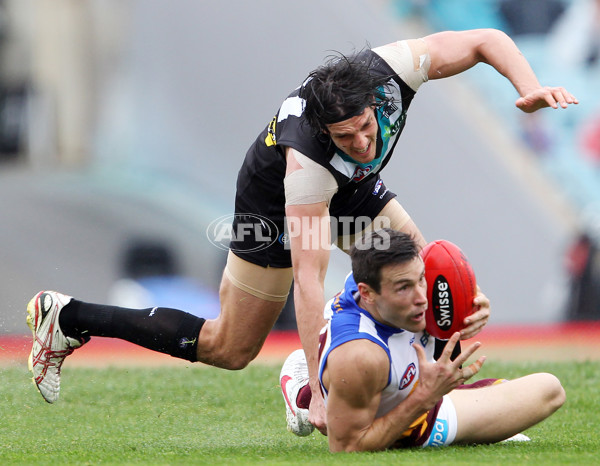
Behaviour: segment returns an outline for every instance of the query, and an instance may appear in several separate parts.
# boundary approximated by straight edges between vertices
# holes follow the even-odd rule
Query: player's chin
[[[415,333],[420,332],[425,330],[426,324],[425,311],[422,311],[417,314],[413,315],[410,320],[410,326],[413,327],[409,330]]]
[[[373,153],[369,152],[363,153],[352,152],[351,157],[353,160],[359,163],[369,163],[373,161],[375,157]]]
[[[360,163],[369,163],[375,159],[375,145],[371,142],[368,147],[366,151],[362,152],[362,151],[351,150],[349,154],[348,154],[351,158]]]

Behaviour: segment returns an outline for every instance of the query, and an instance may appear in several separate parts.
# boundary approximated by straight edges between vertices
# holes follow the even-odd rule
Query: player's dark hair
[[[419,256],[421,250],[411,235],[387,228],[385,228],[368,234],[354,244],[350,251],[353,275],[356,283],[362,282],[370,286],[375,292],[380,293],[381,289],[381,269],[386,266],[407,263]]]
[[[340,55],[330,56],[325,64],[312,71],[302,85],[299,94],[305,101],[304,117],[315,133],[327,132],[326,125],[340,122],[361,114],[367,106],[380,106],[392,100],[384,90],[391,76],[375,75],[369,71],[372,60],[379,59],[375,54],[358,53],[350,56]]]

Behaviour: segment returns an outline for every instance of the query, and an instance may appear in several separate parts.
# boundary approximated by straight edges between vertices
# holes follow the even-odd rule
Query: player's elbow
[[[332,444],[330,441],[329,448],[331,453],[335,453],[346,452],[346,453],[353,452],[358,452],[365,451],[365,449],[356,444],[352,443],[348,443],[342,444],[338,443]]]
[[[330,452],[334,453],[339,452],[355,452],[378,451],[385,450],[386,445],[381,444],[380,439],[374,442],[372,438],[368,439],[361,435],[358,435],[347,438],[336,438],[331,436],[331,432],[328,432]]]
[[[367,448],[357,445],[353,444],[349,444],[344,447],[335,449],[330,446],[330,452],[335,453],[344,452],[348,453],[355,452],[369,452],[382,451],[386,448],[380,447]]]
[[[481,44],[497,44],[508,41],[513,42],[509,35],[502,31],[502,30],[490,28],[485,28],[476,30],[474,32],[478,39]]]

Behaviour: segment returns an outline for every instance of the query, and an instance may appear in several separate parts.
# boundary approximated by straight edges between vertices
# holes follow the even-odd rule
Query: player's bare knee
[[[239,348],[234,348],[229,351],[225,352],[221,355],[222,367],[231,370],[240,370],[245,368],[256,356],[258,352],[251,349],[247,350]]]
[[[213,348],[210,355],[210,363],[218,367],[229,370],[240,370],[245,368],[257,355],[260,349],[261,348],[249,347],[240,343],[231,343],[223,339],[221,343]]]
[[[549,374],[553,381],[553,398],[555,410],[559,409],[564,403],[566,400],[566,393],[561,383],[558,378],[553,375]]]
[[[540,377],[542,385],[544,389],[544,404],[548,410],[548,415],[550,415],[561,407],[564,403],[566,399],[566,394],[559,379],[552,374],[546,373],[542,373],[537,375]]]

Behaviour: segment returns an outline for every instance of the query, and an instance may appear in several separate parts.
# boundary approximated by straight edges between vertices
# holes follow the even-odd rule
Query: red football
[[[439,339],[449,340],[453,333],[464,328],[464,319],[473,313],[473,300],[476,294],[476,281],[474,272],[467,258],[458,246],[446,240],[437,240],[426,245],[422,250],[421,255],[425,264],[425,276],[427,284],[428,307],[426,313],[426,329],[429,334]]]

